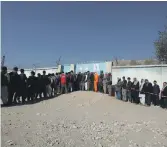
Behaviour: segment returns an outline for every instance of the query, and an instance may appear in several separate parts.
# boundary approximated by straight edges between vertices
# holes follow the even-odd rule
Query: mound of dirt
[[[53,99],[42,101],[38,103],[30,105],[16,106],[1,109],[2,120],[1,122],[2,128],[1,126],[2,131],[1,135],[3,147],[13,146],[20,147],[48,147],[52,146],[57,147],[163,147],[167,146],[167,111],[157,107],[152,106],[150,107],[146,107],[116,100],[116,99],[100,93],[88,92],[74,92],[74,93],[62,95]]]

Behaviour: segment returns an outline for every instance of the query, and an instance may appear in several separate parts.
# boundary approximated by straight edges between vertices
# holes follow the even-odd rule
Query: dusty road
[[[99,93],[87,92],[76,92],[69,94],[60,96],[56,98],[40,102],[32,105],[18,106],[1,109],[2,121],[1,120],[2,137],[2,147],[14,146],[19,147],[48,147],[52,146],[57,147],[163,147],[167,147],[167,111],[154,106],[148,107],[141,106],[116,100],[113,98]]]

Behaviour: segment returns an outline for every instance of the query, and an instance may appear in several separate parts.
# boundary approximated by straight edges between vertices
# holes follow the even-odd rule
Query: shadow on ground
[[[57,95],[52,97],[46,98],[38,98],[35,100],[31,101],[27,101],[23,104],[24,103],[14,103],[10,105],[5,105],[1,104],[2,109],[4,107],[12,107],[17,106],[28,105],[32,105],[38,103],[42,101],[46,101],[51,99],[59,97],[61,94],[57,94]]]

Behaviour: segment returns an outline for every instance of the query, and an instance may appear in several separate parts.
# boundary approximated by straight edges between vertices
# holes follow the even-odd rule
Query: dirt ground
[[[16,106],[1,109],[1,137],[2,147],[14,146],[19,147],[48,147],[52,146],[57,147],[167,147],[167,111],[155,106],[147,107],[133,104],[120,101],[106,95],[100,93],[86,92],[74,92],[74,93],[62,95],[53,99],[46,100],[32,105]]]

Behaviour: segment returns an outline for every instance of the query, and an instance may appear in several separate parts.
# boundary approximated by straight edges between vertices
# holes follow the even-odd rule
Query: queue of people
[[[156,81],[153,82],[153,84],[146,79],[143,79],[139,82],[135,77],[132,82],[129,76],[126,81],[126,77],[120,78],[119,77],[116,85],[112,85],[112,77],[111,73],[104,74],[102,70],[99,75],[95,72],[90,72],[88,71],[84,73],[80,73],[80,72],[76,74],[72,71],[65,73],[64,72],[58,73],[46,74],[46,71],[43,71],[43,74],[37,73],[37,74],[33,71],[31,72],[31,76],[27,77],[24,72],[24,69],[20,69],[20,74],[18,74],[18,68],[14,67],[12,72],[8,73],[7,67],[2,67],[1,76],[1,99],[4,105],[10,105],[20,103],[24,104],[30,101],[33,102],[57,96],[58,95],[75,91],[90,91],[99,92],[113,96],[115,95],[117,99],[127,102],[138,104],[143,104],[149,106],[152,104],[156,106],[160,106],[163,108],[167,108],[167,83],[164,82],[162,91]]]
[[[127,78],[127,81],[125,77],[121,77],[123,78],[118,78],[117,84],[115,86],[116,98],[123,101],[128,102],[128,101],[132,103],[138,104],[142,104],[147,106],[151,106],[152,103],[155,106],[160,106],[163,108],[167,108],[167,82],[165,82],[164,81],[162,90],[160,90],[160,87],[155,79],[153,82],[153,84],[147,79],[141,79],[140,83],[135,77],[132,82],[130,77]]]
[[[2,81],[1,82],[1,99],[3,104],[6,105],[10,105],[20,103],[25,104],[23,103],[30,102],[28,101],[34,102],[38,100],[46,99],[52,97],[54,97],[60,94],[67,93],[75,91],[85,91],[83,90],[89,91],[93,91],[97,92],[98,91],[103,92],[103,88],[104,90],[105,88],[104,93],[107,93],[107,82],[111,81],[112,77],[111,79],[111,74],[105,74],[105,77],[102,71],[99,77],[97,73],[89,72],[74,74],[73,71],[66,73],[63,72],[54,74],[54,73],[46,75],[46,71],[43,71],[43,74],[37,73],[37,77],[35,72],[33,71],[31,72],[31,76],[27,77],[24,72],[24,69],[20,69],[20,74],[18,74],[18,68],[14,67],[12,72],[8,73],[7,68],[8,67],[2,67],[1,76]],[[109,83],[112,84],[111,82]]]

